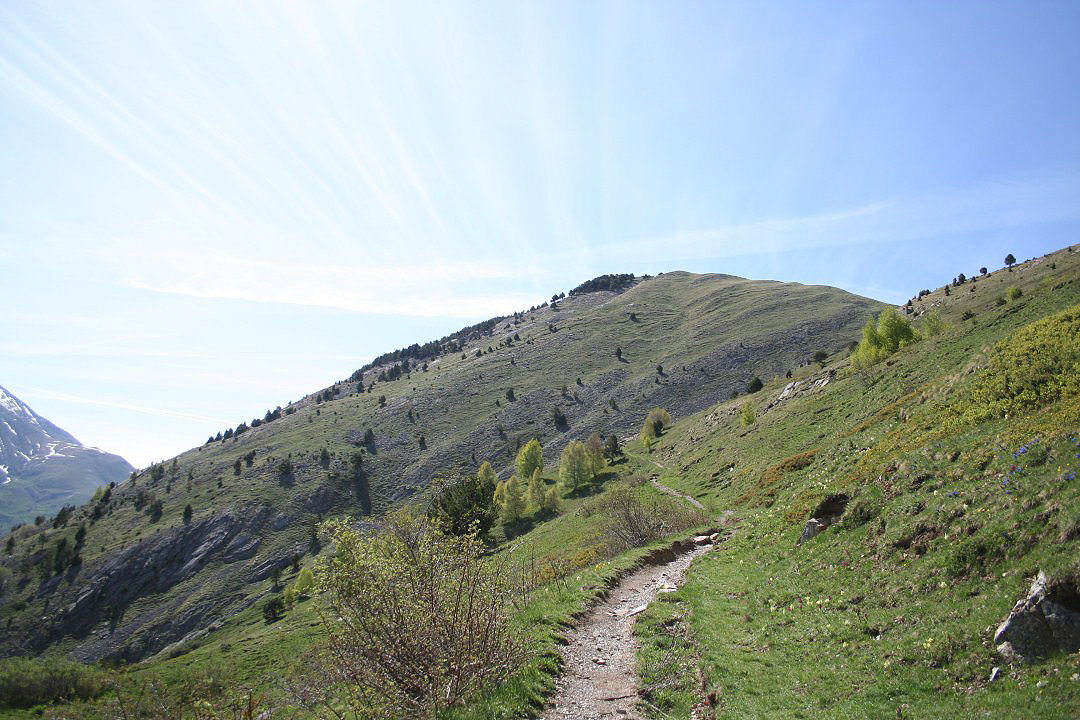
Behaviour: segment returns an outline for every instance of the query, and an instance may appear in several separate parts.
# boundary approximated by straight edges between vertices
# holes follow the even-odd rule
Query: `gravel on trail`
[[[563,674],[557,681],[557,690],[542,716],[543,720],[596,720],[608,718],[639,719],[644,717],[637,709],[640,683],[637,673],[635,656],[637,645],[633,635],[634,618],[662,593],[674,591],[681,582],[687,568],[694,559],[711,549],[712,545],[696,546],[666,564],[643,567],[626,576],[610,591],[606,598],[588,611],[568,637],[569,643],[563,648],[564,660]]]

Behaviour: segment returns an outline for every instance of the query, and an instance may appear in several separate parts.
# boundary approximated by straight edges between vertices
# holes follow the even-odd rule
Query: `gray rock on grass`
[[[1026,596],[1017,602],[1007,618],[996,631],[994,641],[998,650],[1006,659],[1030,663],[1060,649],[1070,653],[1080,650],[1080,595],[1075,587],[1066,583],[1052,583],[1041,570]]]

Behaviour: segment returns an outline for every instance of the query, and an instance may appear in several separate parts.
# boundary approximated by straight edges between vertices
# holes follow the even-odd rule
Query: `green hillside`
[[[1080,656],[1056,650],[1034,665],[1007,662],[994,647],[994,632],[1040,571],[1074,591],[1080,578],[1080,483],[1075,479],[1080,466],[1080,350],[1078,254],[1068,249],[962,285],[936,291],[913,304],[920,317],[936,308],[948,329],[857,373],[843,360],[809,374],[784,400],[784,386],[775,386],[753,398],[756,422],[744,428],[738,400],[677,424],[654,453],[662,482],[692,494],[713,510],[735,509],[741,521],[738,535],[694,567],[684,588],[651,608],[640,631],[646,643],[641,659],[660,716],[685,718],[706,692],[716,716],[795,718],[825,711],[831,717],[1075,717],[1080,703]],[[803,544],[796,544],[808,520],[828,497],[848,500],[838,523]],[[672,655],[672,639],[686,638]],[[1010,287],[1023,294],[1008,301]]]
[[[546,306],[491,320],[447,339],[428,360],[387,358],[384,364],[222,433],[222,437],[141,472],[63,520],[18,528],[3,564],[12,580],[4,586],[2,621],[11,625],[0,641],[0,654],[65,652],[80,660],[136,661],[198,638],[267,595],[274,574],[319,549],[314,530],[320,520],[344,513],[368,515],[423,493],[437,474],[470,473],[487,460],[505,477],[519,447],[533,437],[541,438],[550,464],[568,441],[594,433],[633,434],[647,409],[661,404],[679,417],[707,408],[758,376],[767,379],[808,362],[815,351],[844,349],[879,303],[832,288],[676,272],[620,284],[615,291],[580,292]]]
[[[85,537],[83,569],[48,579],[20,580],[19,573],[73,527],[22,529],[7,557],[3,615],[16,637],[40,637],[26,630],[29,614],[49,617],[43,587],[64,598],[101,586],[102,568],[140,566],[132,597],[110,631],[108,615],[78,634],[49,637],[52,651],[90,658],[135,643],[161,627],[135,621],[167,610],[172,645],[116,676],[122,688],[154,686],[165,696],[211,698],[219,709],[250,687],[261,693],[257,706],[302,718],[282,679],[304,676],[308,651],[324,627],[310,600],[301,600],[276,623],[263,620],[262,604],[295,578],[291,552],[306,566],[316,548],[311,519],[365,510],[365,488],[373,512],[424,489],[423,470],[434,456],[452,470],[491,460],[505,478],[520,440],[537,434],[545,444],[545,479],[553,483],[562,445],[595,431],[622,436],[626,455],[562,501],[558,514],[534,512],[493,532],[493,557],[526,558],[540,579],[514,617],[514,632],[530,649],[525,667],[447,718],[512,718],[538,715],[557,683],[561,637],[587,604],[661,542],[628,549],[606,507],[627,492],[669,527],[725,528],[725,541],[693,563],[680,590],[663,595],[637,618],[643,710],[654,718],[757,717],[1073,717],[1080,702],[1080,655],[1052,648],[1030,663],[1001,656],[993,633],[1039,571],[1076,596],[1080,515],[1080,254],[1068,249],[925,294],[901,314],[924,336],[866,367],[855,368],[848,345],[881,306],[825,289],[675,273],[639,282],[622,294],[583,295],[499,324],[494,334],[358,396],[339,383],[333,400],[307,398],[278,420],[190,452],[123,487]],[[635,434],[652,406],[668,407],[676,420],[647,451]],[[142,488],[164,501],[156,524],[129,499]],[[107,717],[113,696],[62,710],[72,716]],[[646,482],[651,477],[702,502],[704,515]],[[799,543],[811,516],[829,521],[824,531]],[[216,620],[211,627],[185,621],[196,607]],[[564,410],[567,427],[554,425],[551,406]],[[749,396],[743,389],[757,375],[764,387]],[[247,584],[235,583],[234,567],[245,568]],[[186,526],[181,499],[196,508]],[[199,604],[212,595],[233,604]],[[280,586],[270,576],[283,566]]]

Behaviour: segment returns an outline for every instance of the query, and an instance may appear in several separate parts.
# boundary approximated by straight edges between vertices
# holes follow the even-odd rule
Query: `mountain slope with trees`
[[[473,474],[481,463],[490,462],[501,479],[508,476],[519,448],[534,437],[542,441],[546,463],[554,466],[566,443],[596,434],[621,437],[635,434],[646,411],[660,405],[679,418],[746,389],[753,377],[778,377],[811,361],[816,351],[841,352],[880,304],[833,288],[675,272],[644,279],[617,278],[618,291],[584,292],[467,328],[422,362],[405,352],[387,354],[384,364],[360,368],[346,380],[223,431],[203,445],[140,472],[66,516],[14,531],[5,564],[14,580],[4,586],[4,622],[12,624],[0,644],[3,654],[64,650],[80,660],[138,660],[194,638],[263,597],[276,583],[275,578],[321,547],[314,528],[322,519],[338,514],[369,515],[423,494],[438,475]]]

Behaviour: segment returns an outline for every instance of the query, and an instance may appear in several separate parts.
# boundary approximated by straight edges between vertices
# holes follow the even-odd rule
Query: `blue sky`
[[[143,464],[175,454],[214,433],[346,376],[372,355],[524,307],[603,272],[709,271],[830,285],[895,302],[1011,253],[1022,259],[1077,242],[1080,216],[1080,4],[1073,2],[418,3],[402,2],[11,2],[0,5],[0,312],[0,383],[79,438]]]

